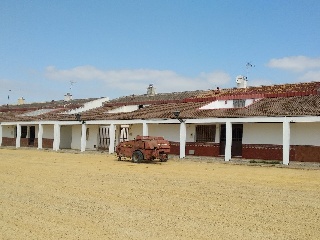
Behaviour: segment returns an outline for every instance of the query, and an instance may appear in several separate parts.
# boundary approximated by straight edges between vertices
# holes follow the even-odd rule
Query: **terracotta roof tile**
[[[287,84],[279,85],[228,89],[200,91],[192,91],[180,92],[157,94],[153,96],[143,95],[132,95],[114,99],[106,103],[101,107],[82,112],[80,117],[84,120],[141,119],[167,119],[174,118],[173,111],[180,110],[180,116],[185,119],[196,118],[221,117],[271,116],[316,116],[320,115],[320,82],[313,82],[309,83]],[[67,110],[79,108],[85,103],[96,99],[82,99],[78,100],[73,100],[69,102],[61,101],[42,103],[38,103],[10,106],[0,106],[0,121],[20,121],[43,120],[75,120],[75,114],[64,114]],[[257,101],[245,108],[200,110],[199,108],[215,100],[240,99],[245,99],[247,98],[258,98],[262,100]],[[143,105],[144,107],[135,111],[130,112],[108,113],[109,111],[122,106],[128,106],[131,105]],[[30,114],[40,109],[53,109],[49,112],[43,111],[38,112],[44,114],[34,115]]]

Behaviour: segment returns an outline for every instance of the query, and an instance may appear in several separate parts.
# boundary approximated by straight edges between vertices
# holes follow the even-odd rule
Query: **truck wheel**
[[[141,151],[134,151],[132,155],[132,162],[137,163],[143,162],[142,161],[143,159],[143,155]]]

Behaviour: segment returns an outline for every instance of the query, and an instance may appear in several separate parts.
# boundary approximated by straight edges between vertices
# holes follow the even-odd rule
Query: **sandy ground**
[[[117,161],[115,156],[98,153],[72,153],[19,149],[0,149],[0,239],[239,239],[320,239],[320,170],[238,165],[215,162],[171,159],[165,163],[134,164],[128,161]]]

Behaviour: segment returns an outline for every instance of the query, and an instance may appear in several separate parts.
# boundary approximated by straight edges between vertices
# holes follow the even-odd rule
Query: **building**
[[[70,97],[62,101],[55,101],[44,103],[25,104],[0,106],[0,146],[48,148],[53,150],[66,149],[78,149],[82,151],[91,150],[106,149],[113,154],[117,143],[127,139],[133,139],[138,135],[154,135],[163,136],[171,142],[171,153],[176,154],[183,158],[187,155],[216,157],[221,156],[227,161],[238,158],[272,160],[278,160],[288,165],[290,161],[320,162],[320,95],[320,82],[315,82],[252,87],[247,87],[244,78],[237,77],[238,88],[205,90],[167,93],[156,93],[151,83],[147,90],[147,94],[126,96],[115,99],[102,98],[74,100]]]

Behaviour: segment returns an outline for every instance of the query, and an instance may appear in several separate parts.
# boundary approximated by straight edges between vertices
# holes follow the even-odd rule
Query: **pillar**
[[[60,130],[61,126],[58,124],[54,124],[54,137],[53,146],[53,150],[58,151],[60,147]]]
[[[184,158],[185,157],[186,141],[186,123],[184,122],[183,121],[180,125],[180,158]]]
[[[109,131],[110,142],[109,147],[109,154],[110,154],[114,153],[115,147],[115,126],[114,124],[110,124]]]
[[[43,125],[41,124],[39,124],[38,137],[38,149],[42,149],[43,145],[42,146],[43,140]]]
[[[148,130],[148,124],[145,122],[143,122],[143,136],[148,136],[149,135]]]
[[[21,137],[21,125],[19,124],[17,124],[17,129],[16,144],[16,148],[19,148],[20,147]]]
[[[289,165],[290,155],[290,123],[285,117],[285,120],[283,122],[283,164],[285,165]]]
[[[232,140],[232,123],[230,122],[226,122],[226,137],[225,154],[225,161],[230,161],[231,159]]]
[[[81,131],[81,152],[84,152],[86,148],[86,134],[87,126],[84,122],[81,126],[82,126]]]

